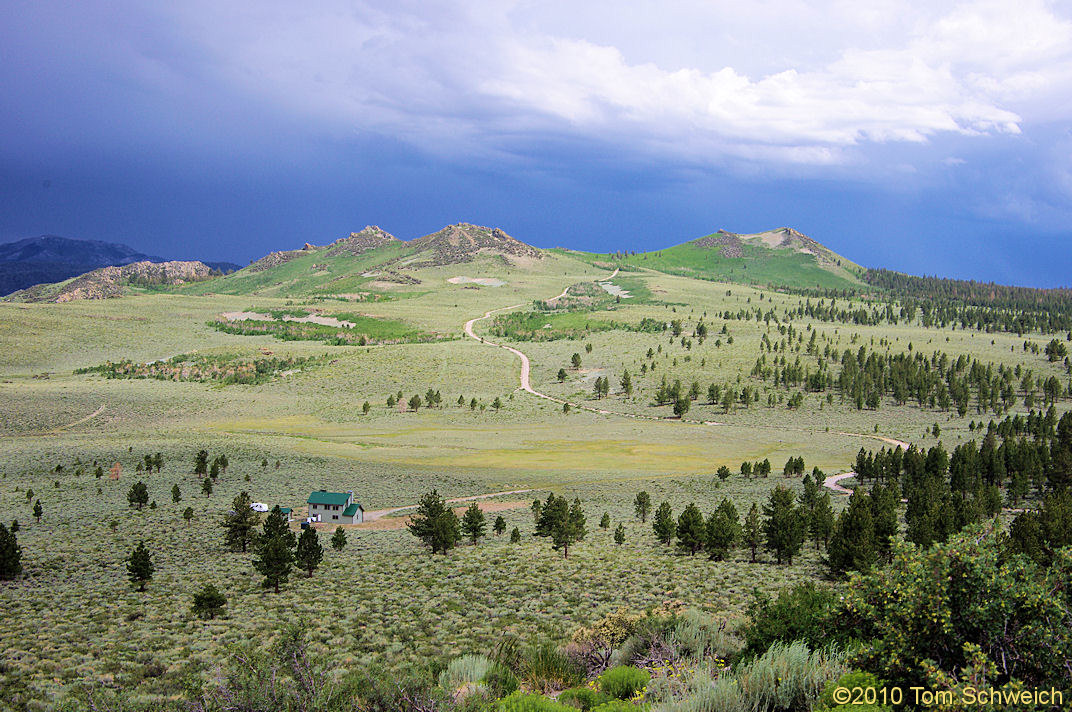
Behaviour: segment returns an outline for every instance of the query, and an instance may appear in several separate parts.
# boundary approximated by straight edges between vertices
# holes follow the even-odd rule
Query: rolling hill
[[[259,294],[287,297],[341,295],[351,299],[379,299],[421,284],[424,271],[447,266],[471,265],[502,274],[531,271],[548,258],[632,271],[645,269],[713,281],[723,281],[775,287],[839,289],[867,288],[862,278],[866,270],[791,227],[743,235],[722,230],[713,234],[661,250],[649,252],[600,254],[559,248],[544,250],[525,244],[497,228],[458,223],[406,242],[373,225],[321,247],[307,243],[299,249],[273,252],[226,276],[185,281],[175,289],[188,294]],[[91,298],[116,296],[137,281],[119,280],[104,290],[82,290],[76,293]],[[36,299],[63,291],[54,288],[36,287],[22,296]],[[139,254],[131,252],[114,255],[114,259],[129,259]],[[63,246],[57,243],[49,254],[63,255]]]
[[[662,250],[640,253],[618,253],[604,254],[562,252],[577,255],[594,262],[600,260],[630,268],[643,268],[700,279],[777,287],[835,289],[856,289],[864,287],[863,276],[867,270],[827,248],[817,241],[789,227],[784,227],[759,233],[743,234],[720,230],[712,234]]]

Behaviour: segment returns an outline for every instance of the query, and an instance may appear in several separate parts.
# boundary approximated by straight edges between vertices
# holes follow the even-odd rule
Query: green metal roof
[[[347,507],[345,511],[343,512],[343,516],[347,516],[350,517],[354,516],[357,512],[359,510],[363,511],[363,507],[358,503],[355,502]]]
[[[292,513],[292,509],[288,507],[281,507],[281,513],[286,514]]]
[[[328,505],[337,505],[342,506],[347,505],[350,500],[351,495],[348,493],[341,493],[322,491],[312,492],[307,501],[308,504]]]

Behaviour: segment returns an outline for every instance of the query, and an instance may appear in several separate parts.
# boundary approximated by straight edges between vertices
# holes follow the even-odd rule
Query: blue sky
[[[0,6],[0,241],[47,233],[123,242],[156,255],[247,262],[271,250],[326,243],[373,223],[407,240],[460,220],[496,226],[531,244],[596,250],[657,249],[724,228],[738,233],[791,225],[859,263],[914,272],[1044,286],[1072,285],[1072,8],[1045,0],[936,2],[858,1],[647,2],[471,1],[319,2],[314,10],[277,2],[86,3],[14,0]]]

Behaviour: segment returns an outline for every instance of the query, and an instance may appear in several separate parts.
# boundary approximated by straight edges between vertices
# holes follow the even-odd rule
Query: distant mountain
[[[0,296],[38,284],[60,282],[105,266],[120,266],[141,262],[163,263],[169,261],[165,258],[141,253],[123,244],[94,240],[71,239],[53,235],[45,235],[7,243],[0,243]],[[205,262],[208,267],[225,272],[239,269],[239,265],[227,262]]]

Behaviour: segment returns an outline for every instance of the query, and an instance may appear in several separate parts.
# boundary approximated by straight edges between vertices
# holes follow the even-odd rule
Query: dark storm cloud
[[[460,219],[495,225],[537,245],[567,244],[591,249],[656,248],[721,228],[745,231],[790,224],[864,264],[1040,284],[1068,283],[1071,174],[1072,31],[1067,10],[1048,2],[852,3],[833,0],[825,3],[759,2],[736,8],[701,4],[506,2],[328,2],[311,11],[285,3],[7,3],[0,11],[0,239],[44,233],[125,241],[148,252],[244,261],[274,249],[328,241],[371,222],[409,239]]]

